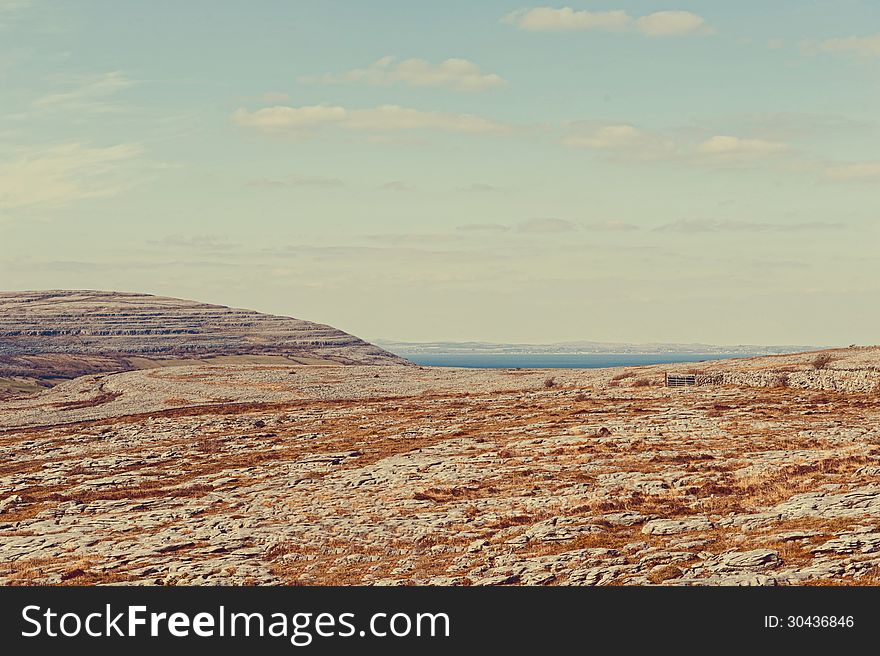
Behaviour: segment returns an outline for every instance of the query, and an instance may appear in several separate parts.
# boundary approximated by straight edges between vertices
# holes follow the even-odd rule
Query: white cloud
[[[623,10],[601,11],[575,10],[570,7],[556,8],[544,6],[516,11],[502,18],[502,22],[512,24],[523,31],[545,32],[585,31],[590,30],[609,32],[637,32],[647,36],[673,36],[707,34],[715,32],[701,16],[687,11],[661,11],[635,18]]]
[[[789,149],[784,143],[759,139],[751,139],[725,135],[714,136],[698,145],[697,150],[701,154],[713,157],[748,158],[757,158],[779,154]]]
[[[386,105],[374,109],[350,111],[350,128],[372,131],[379,131],[421,129],[431,129],[454,132],[468,132],[479,133],[505,131],[507,127],[484,118],[468,114],[455,114],[439,112],[428,112],[392,105]]]
[[[634,126],[626,124],[622,125],[608,125],[586,134],[573,134],[566,137],[565,144],[580,147],[600,149],[627,149],[640,146],[648,139],[648,135]]]
[[[125,162],[134,158],[143,151],[138,144],[123,144],[107,147],[90,147],[77,143],[66,143],[22,154],[12,161],[0,163],[0,209],[9,209],[33,207],[60,207],[82,199],[103,197],[115,195],[125,187],[120,175],[121,169]]]
[[[853,36],[829,39],[821,42],[818,49],[825,52],[836,53],[853,54],[868,57],[880,57],[880,33],[874,35],[861,37],[857,36]]]
[[[252,112],[242,109],[236,110],[231,119],[238,125],[266,130],[294,130],[342,122],[346,119],[348,112],[344,107],[323,105],[313,106],[293,107],[280,105],[265,108]]]
[[[571,147],[607,151],[620,155],[642,159],[655,159],[673,155],[674,147],[671,142],[661,137],[628,124],[612,124],[600,125],[590,122],[574,123],[570,128],[569,134],[563,138],[563,143]]]
[[[642,33],[649,36],[676,36],[692,34],[708,34],[714,31],[701,16],[687,11],[659,11],[635,20],[635,28]]]
[[[590,148],[607,149],[630,148],[639,144],[645,140],[645,133],[630,125],[611,125],[600,128],[591,134],[583,135],[571,135],[565,140],[568,145]]]
[[[423,59],[407,59],[399,62],[389,56],[378,60],[366,68],[356,69],[340,74],[329,74],[316,78],[306,78],[306,81],[328,84],[350,83],[363,84],[374,86],[389,86],[399,83],[419,87],[446,87],[462,91],[479,91],[504,86],[507,82],[497,74],[483,73],[478,65],[465,59],[454,58],[435,64]]]
[[[839,114],[801,111],[802,112],[775,112],[755,113],[721,117],[720,121],[714,121],[706,125],[709,134],[716,133],[721,129],[728,130],[732,127],[741,132],[746,132],[757,138],[764,138],[775,141],[836,134],[852,136],[860,134],[866,136],[877,128],[873,122]]]
[[[600,151],[616,159],[643,161],[671,161],[694,166],[717,165],[725,163],[739,165],[743,163],[781,155],[790,152],[788,146],[781,142],[756,138],[743,138],[726,135],[717,135],[698,143],[674,140],[661,133],[644,130],[629,124],[599,124],[590,120],[569,125],[569,133],[561,140],[565,145],[576,148]]]
[[[584,30],[623,31],[630,26],[632,19],[624,10],[595,12],[584,10],[575,10],[569,7],[560,8],[542,7],[536,8],[519,10],[505,16],[501,21],[512,24],[525,31],[571,31]]]
[[[880,182],[880,161],[867,161],[865,162],[860,162],[836,165],[828,167],[825,172],[827,177],[832,180],[839,181],[876,181]]]
[[[500,133],[509,131],[509,127],[475,115],[425,111],[393,105],[386,105],[369,109],[349,109],[339,106],[318,105],[301,107],[279,106],[265,108],[251,112],[242,108],[233,113],[232,120],[237,125],[266,131],[303,133],[321,127],[337,127],[349,130],[368,132],[386,132],[420,130],[431,130],[461,133]]]
[[[102,75],[72,80],[71,88],[65,91],[45,95],[34,102],[34,106],[40,109],[52,109],[70,111],[86,111],[100,113],[119,110],[119,106],[108,99],[120,91],[134,85],[133,81],[127,78],[119,70]]]

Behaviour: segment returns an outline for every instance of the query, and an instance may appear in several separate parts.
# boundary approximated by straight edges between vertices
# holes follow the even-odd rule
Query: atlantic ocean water
[[[418,365],[429,366],[476,368],[604,368],[661,364],[692,363],[703,361],[750,357],[748,354],[702,354],[698,353],[616,354],[609,353],[589,354],[525,354],[503,353],[427,353],[409,354],[399,354]]]

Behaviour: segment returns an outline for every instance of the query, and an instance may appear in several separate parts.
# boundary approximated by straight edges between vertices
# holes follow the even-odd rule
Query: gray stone
[[[778,553],[775,551],[764,549],[759,549],[755,550],[742,552],[728,552],[721,555],[721,563],[726,567],[754,569],[767,567],[777,564],[780,560]]]
[[[713,528],[713,523],[706,517],[688,517],[677,519],[658,519],[647,522],[642,528],[642,533],[648,535],[669,535],[687,532],[708,530]]]

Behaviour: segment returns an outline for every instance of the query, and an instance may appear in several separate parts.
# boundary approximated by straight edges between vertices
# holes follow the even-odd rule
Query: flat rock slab
[[[672,519],[658,519],[649,521],[642,526],[641,533],[648,535],[671,535],[688,532],[711,530],[715,526],[707,517],[688,517],[688,518]]]

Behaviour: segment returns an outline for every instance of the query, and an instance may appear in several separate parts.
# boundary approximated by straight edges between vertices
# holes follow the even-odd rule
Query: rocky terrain
[[[175,365],[191,361],[228,362],[230,358],[250,362],[369,364],[404,364],[403,360],[358,338],[328,326],[292,318],[268,315],[252,311],[142,294],[89,291],[44,291],[40,292],[0,292],[0,398],[86,374]]]
[[[877,584],[880,573],[880,348],[849,349],[685,365],[596,370],[487,370],[221,362],[85,375],[42,392],[0,401],[0,580],[5,584],[359,584],[696,585]],[[665,372],[694,373],[701,385],[679,388],[664,387]]]

